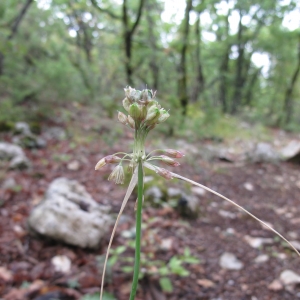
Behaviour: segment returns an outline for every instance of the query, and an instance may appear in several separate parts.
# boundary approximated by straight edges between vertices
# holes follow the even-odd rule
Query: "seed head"
[[[129,122],[128,121],[127,117],[124,113],[120,112],[118,112],[118,118],[121,123],[125,125]]]
[[[129,115],[128,116],[128,124],[129,124],[131,128],[135,129],[135,122],[133,118]]]
[[[129,111],[130,107],[131,103],[132,104],[128,98],[126,97],[123,101],[123,106],[126,111]]]
[[[161,123],[165,121],[169,118],[170,114],[164,109],[160,109],[160,115],[157,121],[157,123]]]
[[[116,166],[110,175],[108,179],[108,180],[112,180],[113,181],[117,184],[123,184],[124,180],[124,171],[122,166],[121,165],[117,165],[119,166]]]

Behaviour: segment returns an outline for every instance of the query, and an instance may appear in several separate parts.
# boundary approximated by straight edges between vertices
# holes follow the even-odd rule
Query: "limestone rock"
[[[275,150],[272,146],[271,144],[261,142],[257,144],[253,151],[248,152],[248,156],[252,162],[275,162],[279,161],[280,157],[280,155]]]
[[[246,242],[252,247],[254,248],[258,248],[264,245],[265,244],[270,244],[274,243],[274,240],[271,238],[252,237],[247,235],[245,237]]]
[[[219,261],[220,266],[224,269],[231,270],[241,270],[243,267],[243,263],[239,260],[237,258],[234,254],[227,252],[226,252],[222,254]]]
[[[287,146],[282,149],[280,153],[283,159],[288,161],[295,162],[300,162],[300,141],[294,140],[287,145]]]
[[[28,222],[29,227],[34,233],[73,245],[85,248],[97,248],[102,238],[107,232],[112,220],[108,213],[109,208],[100,205],[92,199],[91,195],[87,193],[84,187],[74,180],[70,180],[66,178],[56,178],[50,185],[46,192],[43,200],[39,205],[34,208],[29,217]]]
[[[0,160],[9,160],[10,162],[9,167],[12,169],[24,169],[30,166],[30,163],[24,152],[20,146],[5,142],[0,142]]]
[[[179,199],[176,208],[180,215],[184,217],[194,219],[198,217],[200,210],[200,205],[198,197],[197,197],[193,195],[188,195],[183,193]]]
[[[297,284],[299,284],[300,282],[300,275],[291,270],[284,270],[280,275],[280,281],[286,286]]]

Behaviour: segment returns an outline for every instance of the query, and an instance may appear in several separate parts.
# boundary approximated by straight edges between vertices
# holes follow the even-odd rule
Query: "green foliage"
[[[81,300],[99,300],[100,295],[99,293],[95,293],[93,294],[89,294],[82,297]],[[108,293],[104,293],[103,296],[102,300],[116,300],[116,298],[112,295]]]

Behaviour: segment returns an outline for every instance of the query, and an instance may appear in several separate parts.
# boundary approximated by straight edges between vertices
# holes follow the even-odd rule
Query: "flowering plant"
[[[98,170],[107,164],[114,163],[118,163],[110,175],[108,179],[113,181],[117,184],[122,184],[124,181],[124,174],[123,163],[128,163],[128,171],[133,174],[123,201],[112,232],[105,259],[101,285],[100,300],[102,300],[105,273],[109,252],[118,223],[121,215],[135,186],[138,185],[138,196],[136,206],[136,230],[134,271],[132,285],[130,296],[130,300],[134,300],[136,293],[139,275],[140,263],[141,241],[142,208],[143,200],[143,187],[144,167],[149,169],[168,180],[175,178],[180,179],[202,188],[218,196],[234,205],[264,225],[288,243],[300,257],[300,254],[294,246],[285,238],[268,224],[261,220],[233,201],[209,188],[194,181],[165,169],[152,164],[153,161],[160,161],[169,166],[179,166],[180,164],[173,158],[180,158],[185,155],[180,151],[171,149],[158,149],[153,151],[146,155],[145,148],[145,141],[148,133],[161,123],[167,120],[170,115],[155,99],[155,94],[152,90],[146,89],[141,91],[128,87],[124,89],[126,98],[123,101],[123,108],[127,111],[128,115],[121,112],[118,113],[118,118],[121,123],[132,128],[135,134],[134,139],[133,153],[119,152],[102,158],[95,166],[95,170]],[[161,155],[153,155],[153,153],[161,153]]]

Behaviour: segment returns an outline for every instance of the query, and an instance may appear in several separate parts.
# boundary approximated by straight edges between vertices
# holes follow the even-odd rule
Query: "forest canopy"
[[[236,115],[250,122],[261,122],[271,126],[279,126],[293,130],[299,130],[300,113],[300,3],[295,0],[275,1],[239,0],[183,0],[177,1],[165,0],[22,0],[7,0],[0,2],[0,122],[17,120],[21,111],[31,108],[27,118],[47,117],[49,113],[48,107],[61,106],[74,102],[98,105],[110,115],[116,110],[122,97],[121,88],[129,85],[139,88],[147,87],[158,91],[158,97],[164,100],[172,111],[184,116],[198,113],[205,116],[220,115]]]

